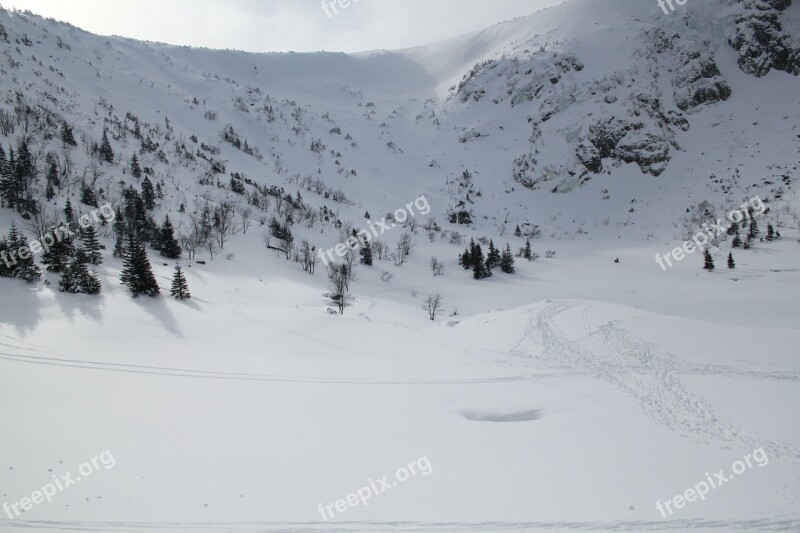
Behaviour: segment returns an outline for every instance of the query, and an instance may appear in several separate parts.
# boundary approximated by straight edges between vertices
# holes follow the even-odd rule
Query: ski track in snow
[[[199,531],[228,532],[270,532],[277,531],[316,532],[399,531],[403,532],[476,531],[593,531],[597,532],[622,531],[682,531],[715,532],[746,531],[797,531],[800,526],[800,519],[752,519],[738,521],[710,520],[617,521],[613,522],[420,522],[351,522],[305,523],[280,522],[264,523],[143,523],[121,522],[70,522],[14,521],[13,525],[19,529],[72,531],[133,532],[147,531],[191,533]],[[11,526],[10,521],[0,521],[0,528]]]
[[[511,352],[519,356],[530,356],[530,351],[525,349],[526,345],[541,349],[541,355],[535,357],[554,369],[568,369],[586,373],[607,383],[636,402],[653,421],[669,428],[684,437],[707,444],[716,443],[727,449],[735,448],[751,451],[763,447],[769,456],[795,462],[800,461],[800,450],[792,445],[778,441],[765,439],[750,434],[723,418],[709,401],[687,390],[679,379],[678,374],[709,374],[800,382],[797,371],[779,372],[752,372],[714,365],[700,365],[683,360],[650,343],[637,338],[613,322],[593,328],[588,318],[589,305],[564,302],[551,302],[530,322],[522,339]],[[572,339],[562,333],[556,324],[560,316],[580,309],[585,336]]]

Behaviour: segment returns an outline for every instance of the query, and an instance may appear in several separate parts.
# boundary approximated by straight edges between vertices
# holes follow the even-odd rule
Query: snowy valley
[[[99,36],[32,13],[0,9],[0,416],[0,531],[797,531],[800,527],[800,197],[800,2],[788,0],[691,0],[667,13],[655,0],[568,0],[562,4],[473,33],[410,49],[357,53],[253,53],[193,48]]]

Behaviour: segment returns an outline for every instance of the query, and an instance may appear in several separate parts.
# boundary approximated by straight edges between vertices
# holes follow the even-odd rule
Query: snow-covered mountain
[[[635,0],[573,0],[478,32],[407,50],[359,53],[261,54],[191,48],[94,35],[33,13],[0,10],[0,142],[5,158],[25,146],[32,169],[21,174],[4,162],[17,205],[0,207],[0,237],[14,226],[31,242],[64,219],[68,199],[76,215],[111,205],[116,219],[98,225],[103,264],[92,266],[103,286],[100,296],[59,292],[60,274],[44,271],[39,282],[0,278],[0,414],[7,423],[1,435],[0,493],[10,504],[103,450],[113,450],[117,464],[18,517],[0,516],[0,529],[129,531],[398,530],[791,530],[800,524],[797,326],[800,146],[800,3],[789,0],[690,0],[683,5]],[[767,208],[745,251],[726,232],[708,248],[717,270],[705,273],[699,252],[663,271],[654,259],[755,197]],[[373,266],[356,264],[340,317],[321,253],[361,231],[377,227]],[[143,237],[162,297],[133,299],[119,280],[125,265],[115,254],[119,220]],[[771,462],[665,518],[654,507],[759,447]],[[434,468],[364,505],[327,517],[316,508],[425,455]],[[458,263],[470,241],[515,253],[515,273],[478,280]],[[167,296],[175,260],[156,250],[166,216],[171,220],[193,299],[178,303]],[[438,292],[445,304],[432,322],[420,307]],[[520,255],[530,241],[535,261]],[[724,269],[730,253],[737,268]]]

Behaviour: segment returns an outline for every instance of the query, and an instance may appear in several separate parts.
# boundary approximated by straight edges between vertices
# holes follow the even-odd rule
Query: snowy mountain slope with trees
[[[667,15],[654,3],[630,0],[574,0],[479,32],[408,50],[339,54],[257,54],[199,49],[102,37],[29,13],[0,11],[0,121],[4,251],[17,250],[63,223],[77,229],[81,214],[104,213],[77,236],[12,268],[0,262],[0,408],[2,412],[0,494],[11,504],[101,451],[112,450],[116,464],[15,518],[0,514],[0,529],[128,531],[399,530],[794,530],[800,523],[800,432],[798,422],[798,200],[795,184],[800,175],[800,4],[786,0],[695,0]],[[716,270],[703,271],[704,254],[694,253],[663,272],[654,259],[756,196],[769,211],[717,239],[708,251]],[[655,506],[760,447],[771,461],[665,518]],[[327,521],[316,510],[424,455],[434,469]],[[369,244],[368,258],[354,251],[332,275],[318,255],[386,218],[387,230]],[[418,216],[398,221],[398,209]]]

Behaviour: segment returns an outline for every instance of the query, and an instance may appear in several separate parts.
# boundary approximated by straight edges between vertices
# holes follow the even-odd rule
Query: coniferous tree
[[[142,177],[142,172],[136,153],[134,153],[131,159],[130,164],[130,170],[133,177],[138,179]]]
[[[728,269],[734,270],[736,266],[732,253],[729,253],[728,259],[727,262]]]
[[[90,225],[87,227],[81,227],[80,232],[83,247],[82,250],[88,263],[94,265],[100,265],[103,261],[102,259],[101,246],[94,226]]]
[[[0,168],[0,194],[4,203],[13,209],[17,204],[16,185],[16,160],[13,148],[9,149],[8,159],[4,162]]]
[[[155,195],[153,186],[148,176],[145,177],[142,183],[142,198],[144,202],[145,207],[149,210],[153,210],[155,206]]]
[[[29,249],[27,240],[25,236],[20,234],[14,224],[12,224],[8,238],[3,240],[7,243],[7,251],[17,253],[14,259],[17,263],[11,265],[8,269],[7,277],[16,277],[30,283],[41,278],[41,271],[36,264],[33,256]],[[19,254],[20,250],[27,250],[28,253]]]
[[[714,270],[715,268],[713,258],[709,250],[707,248],[704,252],[704,269],[710,272]]]
[[[473,275],[474,279],[479,280],[489,277],[491,274],[486,267],[484,256],[480,245],[476,245],[474,250],[471,251],[472,265]]]
[[[98,207],[98,204],[95,192],[89,185],[83,184],[81,188],[81,202],[82,204],[94,207]]]
[[[514,233],[515,237],[521,237],[522,235],[521,229],[520,229],[519,225],[517,225]]]
[[[768,224],[766,240],[772,242],[775,238],[775,232],[774,228],[772,224]]]
[[[104,161],[110,164],[113,163],[114,157],[114,153],[109,141],[107,133],[107,130],[104,129],[101,144],[99,148],[99,153],[103,161]]]
[[[43,251],[42,258],[42,262],[48,272],[62,273],[66,268],[74,253],[73,236],[69,235],[65,230],[56,229],[51,230],[55,237],[55,242]]]
[[[737,229],[734,238],[732,242],[732,247],[734,248],[738,248],[742,246],[742,243],[738,228]]]
[[[500,263],[501,271],[507,274],[515,274],[515,263],[513,255],[511,251],[510,244],[507,243],[506,250],[502,254]]]
[[[760,233],[760,230],[758,226],[757,222],[755,218],[753,218],[750,223],[749,229],[748,236],[751,241],[756,238],[757,238]]]
[[[363,239],[360,251],[360,262],[366,266],[373,266],[373,255],[371,243],[367,239]]]
[[[73,131],[71,127],[67,122],[62,122],[62,125],[60,135],[62,143],[66,146],[77,146],[77,143],[74,137]]]
[[[490,240],[488,254],[487,253],[486,264],[487,270],[491,271],[493,269],[500,266],[501,260],[501,256],[499,251],[495,247],[492,240]]]
[[[78,249],[75,253],[62,273],[59,285],[59,290],[63,292],[67,292],[75,294],[81,293],[93,295],[101,293],[102,284],[97,275],[88,269],[89,259],[83,250]]]
[[[126,285],[135,298],[142,294],[153,297],[159,295],[160,291],[144,246],[134,231],[130,231],[128,235],[127,248],[125,254],[124,265],[121,277],[122,284]]]
[[[64,213],[66,220],[67,225],[72,224],[75,219],[74,210],[72,206],[71,202],[69,198],[67,198],[64,209]]]
[[[181,269],[180,265],[176,265],[170,292],[171,296],[179,300],[186,300],[191,298],[188,286],[188,283]]]
[[[729,226],[727,230],[727,235],[732,236],[739,233],[739,226],[738,222],[734,222]]]
[[[182,249],[174,234],[174,229],[168,216],[166,216],[162,228],[160,229],[157,241],[157,249],[160,250],[162,256],[171,259],[178,259],[182,254]]]
[[[531,261],[533,257],[533,253],[531,248],[530,239],[526,239],[526,244],[523,253],[523,258],[528,259],[526,260]]]
[[[117,207],[113,227],[116,240],[113,255],[115,257],[123,258],[125,254],[125,246],[126,224],[119,207]]]
[[[464,253],[460,256],[459,260],[459,264],[466,270],[471,270],[473,266],[473,262],[471,252],[475,248],[474,240],[471,240],[470,246],[466,248]]]

